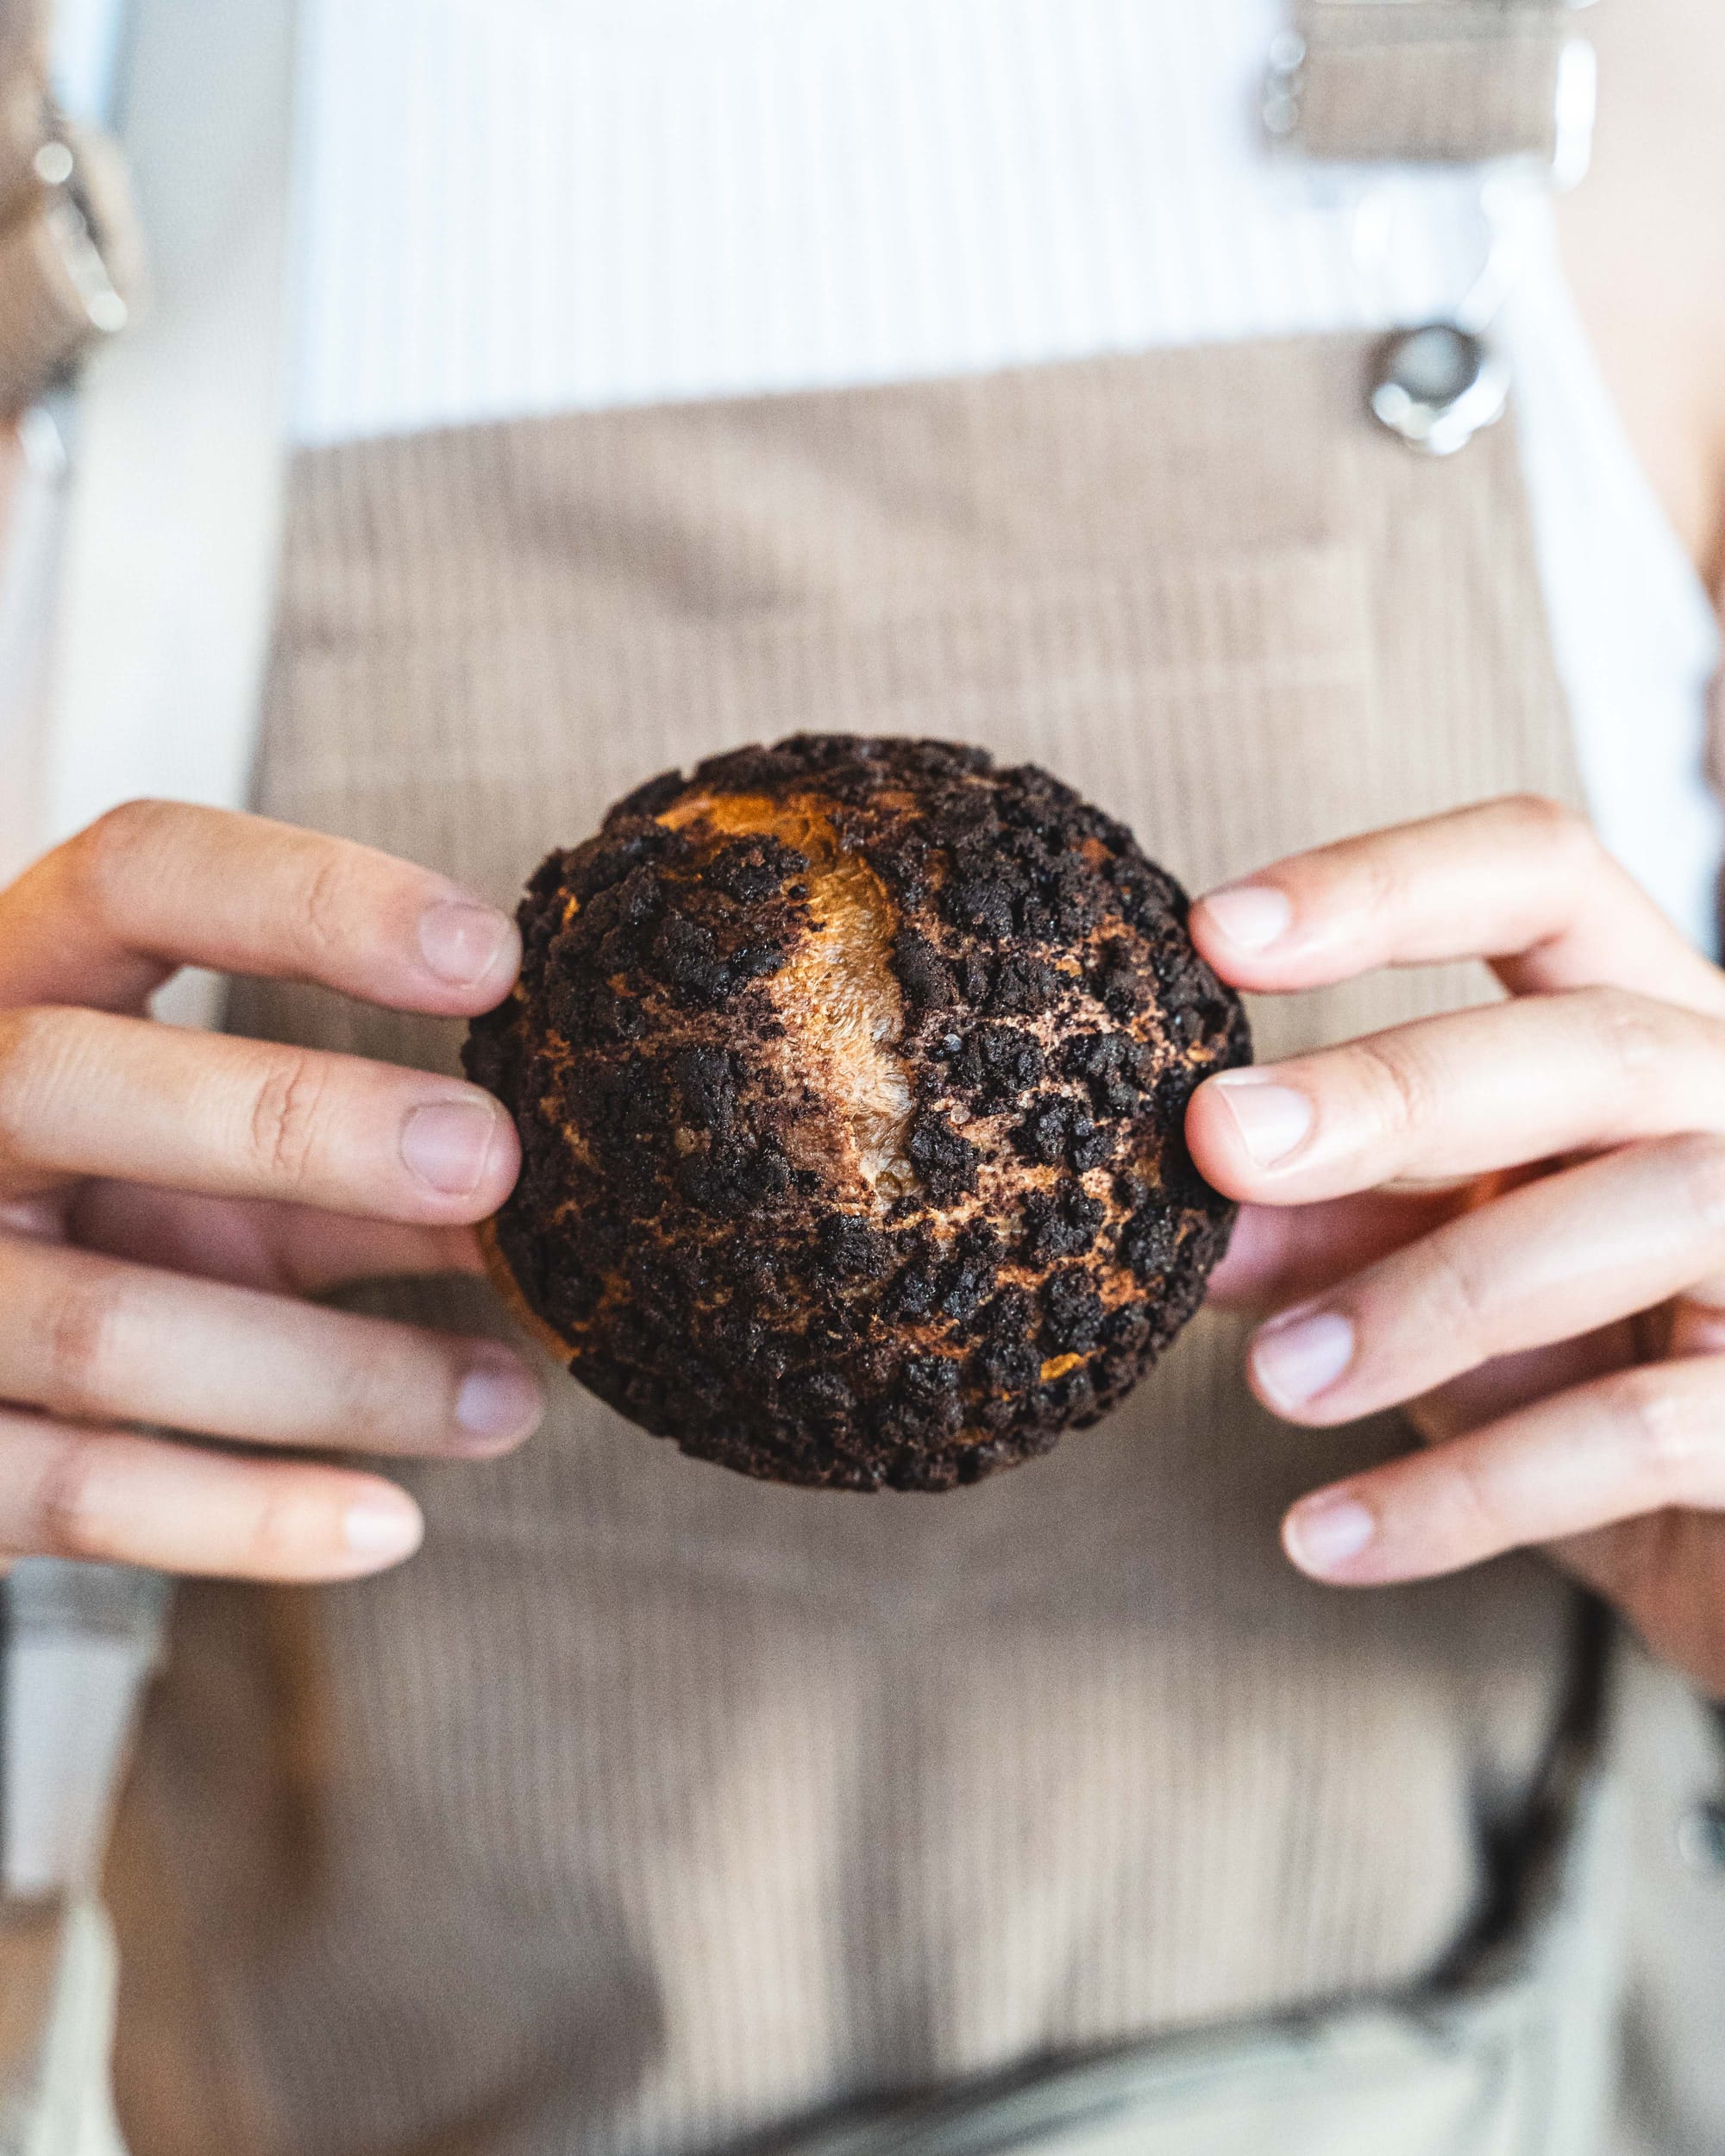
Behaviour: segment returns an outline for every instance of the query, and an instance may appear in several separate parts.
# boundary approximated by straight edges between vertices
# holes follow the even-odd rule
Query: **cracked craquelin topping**
[[[1051,1449],[1063,1429],[1091,1425],[1121,1399],[1194,1312],[1227,1240],[1233,1210],[1194,1170],[1182,1136],[1188,1096],[1208,1072],[1250,1060],[1245,1012],[1188,940],[1185,894],[1118,824],[1033,765],[998,770],[982,750],[938,742],[803,735],[656,777],[612,808],[597,835],[539,867],[519,907],[524,965],[513,997],[472,1026],[464,1065],[511,1109],[522,1138],[522,1177],[488,1233],[493,1272],[536,1332],[604,1401],[690,1453],[761,1477],[834,1489],[948,1489]]]

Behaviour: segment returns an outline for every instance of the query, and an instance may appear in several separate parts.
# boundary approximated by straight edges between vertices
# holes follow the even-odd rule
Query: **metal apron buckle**
[[[1391,159],[1363,115],[1355,135],[1333,110],[1321,116],[1316,144],[1310,140],[1314,100],[1346,66],[1365,77],[1380,69],[1389,91],[1395,67],[1417,64],[1441,44],[1477,85],[1514,47],[1518,57],[1549,47],[1549,106],[1530,106],[1499,136],[1480,116],[1471,139],[1462,128],[1446,139],[1440,125],[1414,137],[1415,148],[1394,161],[1473,170],[1484,233],[1484,260],[1477,278],[1451,315],[1388,334],[1374,353],[1366,387],[1366,404],[1376,422],[1411,449],[1433,457],[1454,454],[1503,417],[1513,382],[1509,360],[1490,334],[1512,275],[1514,212],[1528,194],[1566,191],[1583,178],[1590,162],[1596,105],[1596,65],[1591,43],[1562,28],[1565,16],[1591,0],[1526,0],[1520,8],[1482,9],[1469,0],[1427,0],[1416,18],[1405,6],[1392,12],[1379,0],[1302,0],[1300,28],[1286,28],[1271,41],[1261,107],[1264,133],[1279,152],[1312,154],[1356,189],[1355,257],[1367,274],[1388,254],[1382,166]]]

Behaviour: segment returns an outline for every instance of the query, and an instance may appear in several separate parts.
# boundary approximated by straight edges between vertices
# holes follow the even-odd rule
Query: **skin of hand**
[[[1279,995],[1339,981],[1379,967],[1483,958],[1506,999],[1206,1081],[1189,1104],[1186,1134],[1201,1172],[1245,1208],[1211,1292],[1222,1305],[1270,1313],[1248,1348],[1249,1382],[1264,1405],[1289,1422],[1322,1427],[1400,1407],[1427,1447],[1308,1495],[1284,1519],[1283,1544],[1294,1564],[1318,1580],[1360,1588],[1446,1574],[1522,1545],[1541,1545],[1618,1606],[1652,1647],[1716,1695],[1725,1697],[1725,975],[1694,951],[1576,816],[1538,799],[1507,799],[1294,856],[1203,898],[1192,909],[1193,937],[1219,974],[1241,989]]]
[[[150,1021],[147,999],[182,964],[319,984],[379,1006],[461,1018],[491,1008],[510,990],[520,957],[514,924],[442,877],[370,849],[260,819],[174,804],[136,802],[111,812],[0,890],[0,1559],[34,1552],[255,1579],[330,1581],[376,1571],[411,1554],[423,1529],[413,1499],[386,1477],[298,1451],[486,1458],[520,1443],[542,1413],[539,1382],[505,1347],[320,1308],[308,1296],[367,1276],[480,1269],[473,1226],[501,1203],[519,1169],[516,1132],[497,1101],[461,1081],[343,1056],[190,1031]]]

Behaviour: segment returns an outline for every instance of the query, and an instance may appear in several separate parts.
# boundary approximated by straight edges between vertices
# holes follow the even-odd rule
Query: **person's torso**
[[[155,1851],[122,1929],[187,1934],[203,2053],[184,2070],[235,2148],[699,2147],[830,2102],[1095,2043],[1402,1990],[1451,1956],[1487,1910],[1496,1848],[1524,1819],[1568,1683],[1571,1591],[1534,1560],[1369,1598],[1299,1580],[1276,1549],[1278,1513],[1304,1487],[1404,1440],[1393,1423],[1322,1435],[1281,1431],[1248,1399],[1237,1323],[1207,1314],[1112,1421],[995,1484],[944,1500],[835,1498],[749,1483],[645,1438],[554,1372],[551,1420],[520,1457],[485,1471],[420,1470],[429,1546],[400,1574],[320,1595],[188,1588],[133,1810]],[[1504,790],[1575,787],[1509,432],[1447,466],[1416,461],[1363,417],[1352,340],[1112,360],[946,385],[509,423],[311,453],[299,465],[258,806],[425,860],[504,901],[549,846],[588,830],[608,800],[663,766],[799,725],[955,735],[1049,765],[1130,822],[1151,852],[1195,884],[1311,842]],[[242,1030],[434,1066],[454,1063],[454,1028],[252,985],[232,1011]],[[1457,979],[1403,975],[1256,1012],[1262,1052],[1438,1006]],[[502,1322],[472,1283],[380,1288],[369,1305],[449,1323]],[[172,1986],[134,2007],[130,2057],[175,2055]],[[283,1735],[256,1719],[282,1683],[304,1710]],[[436,2135],[496,2113],[469,2145]]]
[[[656,2150],[707,2146],[840,2101],[1195,2028],[1243,2030],[1290,2011],[1316,2033],[1291,2070],[1320,2093],[1309,2145],[1334,2150],[1339,2113],[1369,2084],[1378,2147],[1562,2149],[1555,2094],[1515,2078],[1542,2039],[1457,2038],[1428,1987],[1500,1910],[1504,1856],[1540,1808],[1543,1761],[1571,1683],[1572,1594],[1536,1560],[1365,1598],[1301,1582],[1276,1551],[1277,1515],[1297,1492],[1405,1440],[1394,1422],[1318,1435],[1278,1429],[1245,1391],[1238,1325],[1206,1313],[1119,1415],[1033,1467],[957,1498],[854,1500],[768,1489],[686,1462],[555,1376],[551,1421],[522,1457],[486,1470],[419,1470],[429,1545],[402,1573],[324,1595],[189,1589],[119,1839],[116,1904],[134,1970],[121,2019],[120,2086],[138,2153]],[[799,726],[953,735],[1047,764],[1130,823],[1148,849],[1195,887],[1312,842],[1509,790],[1578,793],[1516,434],[1486,435],[1452,464],[1416,461],[1366,417],[1358,337],[1181,348],[915,385],[524,417],[309,448],[298,463],[257,806],[426,861],[505,902],[546,849],[586,834],[610,799],[664,766]],[[284,987],[244,987],[232,1015],[244,1031],[453,1068],[454,1031]],[[1264,1054],[1440,1007],[1458,981],[1402,975],[1255,1013]],[[1239,2114],[1241,2049],[1164,2076],[1196,2137],[1156,2147],[1231,2151],[1293,2101],[1281,2084]],[[376,1290],[368,1305],[448,1324],[504,1322],[472,1283],[411,1282]],[[1357,2085],[1314,2061],[1358,2036],[1355,2002],[1410,2001],[1389,2050],[1367,2041]],[[1152,196],[1143,228],[1217,276],[1203,219]]]

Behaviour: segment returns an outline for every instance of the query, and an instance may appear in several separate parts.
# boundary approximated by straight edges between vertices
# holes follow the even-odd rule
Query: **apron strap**
[[[1294,32],[1282,41],[1265,116],[1270,129],[1317,157],[1349,160],[1386,160],[1468,163],[1522,156],[1555,164],[1564,137],[1565,76],[1572,47],[1591,57],[1571,22],[1578,0],[1296,0]]]

